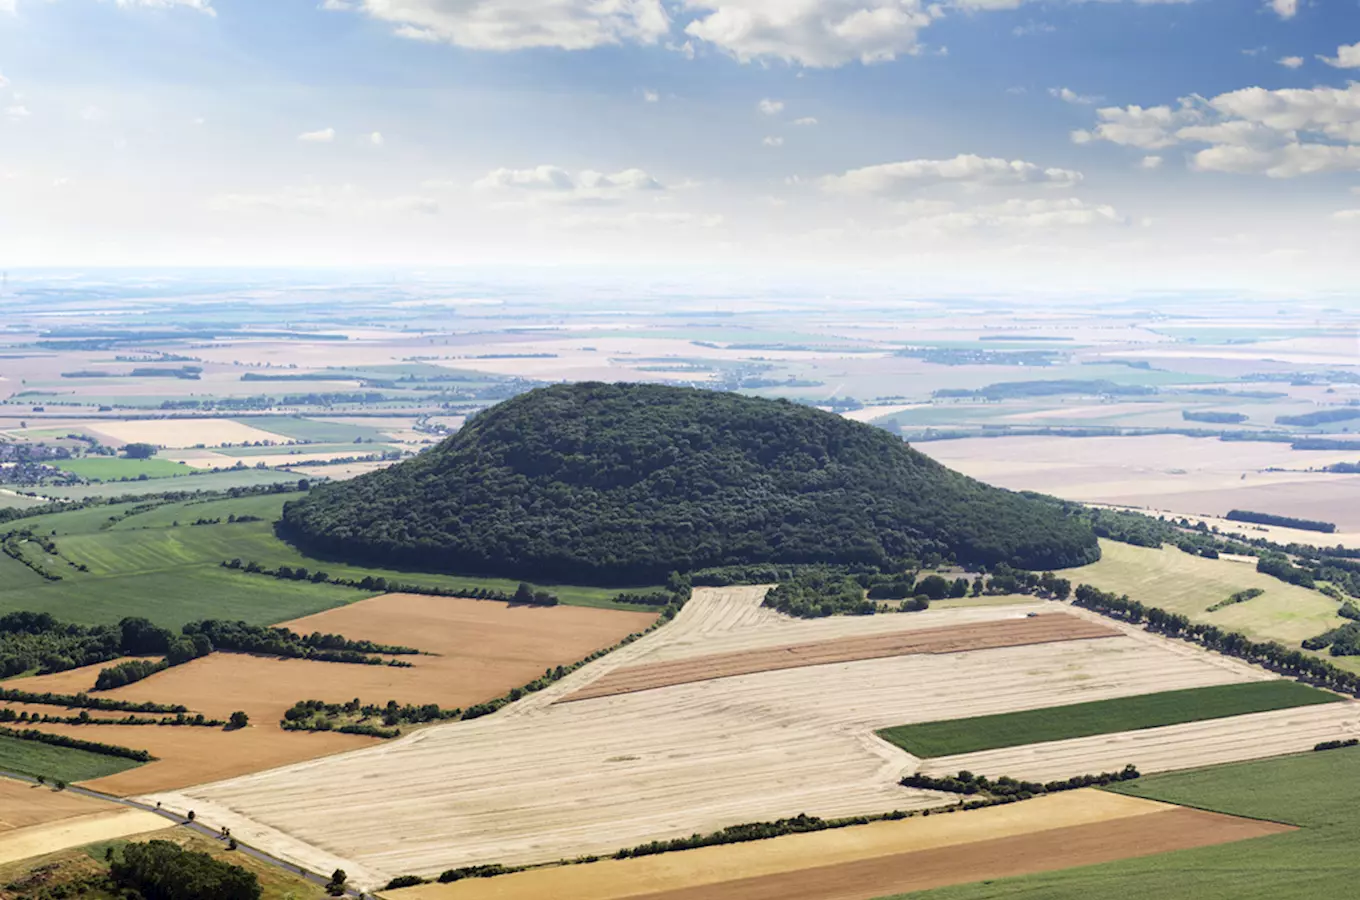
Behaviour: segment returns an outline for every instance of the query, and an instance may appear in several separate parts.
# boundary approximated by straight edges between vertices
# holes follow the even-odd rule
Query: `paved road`
[[[67,786],[66,792],[156,814],[177,825],[189,828],[206,837],[221,840],[221,832],[208,827],[196,820],[192,821],[171,811],[134,800],[111,795],[72,784]],[[329,875],[323,875],[306,870],[237,840],[237,850],[264,863],[302,877],[308,881],[323,887],[329,883]],[[37,779],[18,773],[0,770],[0,777],[36,785]],[[369,895],[350,888],[346,896],[365,898]]]

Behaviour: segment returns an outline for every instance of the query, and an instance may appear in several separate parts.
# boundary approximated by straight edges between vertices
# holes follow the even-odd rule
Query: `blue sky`
[[[0,0],[0,261],[5,265],[397,265],[582,263],[770,269],[805,266],[887,269],[916,291],[980,288],[1267,287],[1283,291],[1348,289],[1360,270],[1360,20],[1358,0],[1190,0],[1186,2],[967,0],[458,0]]]

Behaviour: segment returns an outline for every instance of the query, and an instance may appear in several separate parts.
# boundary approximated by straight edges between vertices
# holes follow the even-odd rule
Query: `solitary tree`
[[[149,459],[155,455],[158,449],[155,445],[148,443],[131,443],[124,446],[124,450],[125,456],[130,459]]]
[[[241,729],[247,727],[249,720],[247,713],[238,710],[232,713],[229,718],[229,724],[231,729]]]

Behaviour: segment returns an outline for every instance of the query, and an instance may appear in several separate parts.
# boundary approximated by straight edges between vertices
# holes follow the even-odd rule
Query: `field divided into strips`
[[[909,895],[914,900],[1036,900],[1088,900],[1095,897],[1155,897],[1161,900],[1313,900],[1354,896],[1356,871],[1355,849],[1360,840],[1360,750],[1352,748],[1284,757],[1143,778],[1115,788],[1119,793],[1228,814],[1295,825],[1298,830],[1244,843],[1183,851],[1147,858]]]
[[[292,416],[253,416],[236,418],[235,422],[252,429],[269,432],[276,441],[279,434],[288,439],[324,443],[347,443],[359,448],[367,448],[369,444],[354,444],[355,440],[371,441],[382,443],[388,440],[386,434],[376,428],[365,425],[346,424]]]
[[[950,800],[937,794],[901,788],[898,781],[914,760],[872,735],[877,728],[960,715],[985,715],[1175,689],[1261,680],[1268,676],[1246,665],[1139,633],[938,655],[900,656],[762,672],[568,703],[555,702],[614,669],[664,658],[702,656],[707,645],[729,650],[796,643],[819,636],[885,633],[946,625],[951,617],[1006,626],[1039,604],[804,622],[789,621],[759,607],[764,588],[701,589],[673,623],[488,718],[430,728],[377,748],[153,797],[173,809],[195,809],[201,818],[317,871],[342,866],[362,883],[375,884],[408,872],[430,875],[461,864],[546,862],[801,813],[829,817],[931,807]]]
[[[234,488],[281,484],[295,485],[298,479],[297,475],[286,472],[246,468],[193,474],[190,480],[167,483],[162,480],[119,482],[41,488],[39,492],[45,497],[64,500],[80,500],[99,497],[145,496],[173,491],[224,491]]]
[[[656,856],[524,872],[492,880],[475,879],[390,893],[399,900],[616,900],[768,900],[862,900],[884,892],[1044,870],[1246,838],[1287,829],[1265,823],[1208,814],[1091,790],[1049,796],[1020,805],[995,807],[962,814],[916,818]]]
[[[0,836],[18,829],[41,825],[109,809],[110,805],[103,801],[48,787],[0,777]]]
[[[1292,681],[1280,680],[1206,687],[973,718],[924,723],[880,730],[878,736],[920,758],[931,758],[1149,728],[1343,701],[1343,697]]]

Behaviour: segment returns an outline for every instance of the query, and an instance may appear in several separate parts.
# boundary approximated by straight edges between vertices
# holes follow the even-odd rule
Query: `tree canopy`
[[[345,482],[315,486],[307,497],[286,505],[280,531],[292,541],[316,554],[404,567],[603,584],[641,583],[677,571],[765,562],[893,567],[932,554],[970,564],[1007,564],[1030,569],[1066,568],[1095,560],[1100,551],[1090,526],[1047,500],[993,488],[949,470],[880,429],[787,401],[659,385],[584,383],[536,389],[477,415],[457,434],[413,460]]]

